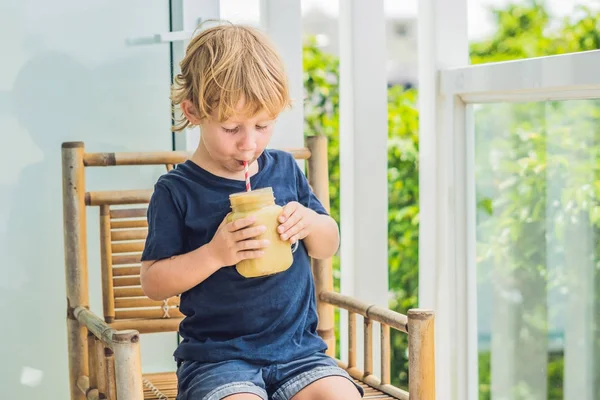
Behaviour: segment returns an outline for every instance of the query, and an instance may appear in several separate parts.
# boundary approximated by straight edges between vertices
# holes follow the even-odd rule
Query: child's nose
[[[245,151],[251,151],[255,150],[256,146],[256,137],[254,132],[246,132],[241,138],[239,145],[238,145],[240,150]]]

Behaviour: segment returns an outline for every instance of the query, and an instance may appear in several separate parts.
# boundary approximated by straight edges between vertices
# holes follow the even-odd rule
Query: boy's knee
[[[235,394],[228,396],[222,399],[231,400],[257,400],[257,399],[261,400],[263,399],[259,396],[253,394],[247,393],[242,393],[238,394]]]
[[[317,380],[302,390],[290,400],[360,400],[361,396],[356,387],[349,379],[341,376],[330,376]]]

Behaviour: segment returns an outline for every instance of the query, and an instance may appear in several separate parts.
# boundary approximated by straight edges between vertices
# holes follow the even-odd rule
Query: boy
[[[236,25],[221,25],[203,31],[190,42],[175,83],[172,99],[182,110],[185,119],[174,129],[179,130],[191,125],[201,126],[201,141],[191,158],[158,180],[148,210],[148,235],[142,258],[141,280],[143,289],[148,297],[158,301],[181,293],[180,310],[186,317],[180,325],[181,343],[175,352],[180,400],[246,399],[343,400],[361,399],[363,392],[331,358],[325,355],[326,345],[316,333],[317,321],[314,286],[308,257],[327,258],[335,254],[339,244],[338,227],[314,195],[292,156],[281,151],[267,150],[277,116],[290,104],[287,81],[280,58],[266,38],[255,29]],[[245,190],[244,162],[248,162],[252,188],[273,187],[277,204],[283,206],[278,231],[282,239],[297,245],[292,266],[284,272],[266,277],[245,279],[232,266],[241,260],[260,257],[269,243],[255,239],[266,227],[254,225],[252,217],[228,223],[224,219],[230,210],[228,195]]]

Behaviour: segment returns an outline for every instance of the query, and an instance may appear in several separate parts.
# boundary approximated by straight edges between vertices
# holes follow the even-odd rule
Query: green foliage
[[[600,48],[600,20],[597,13],[587,7],[581,6],[577,7],[575,14],[559,20],[551,17],[543,5],[543,1],[535,0],[530,0],[526,2],[516,2],[501,8],[492,7],[489,11],[493,14],[497,30],[491,37],[480,42],[472,43],[470,47],[471,61],[474,64],[503,61],[584,51]],[[553,23],[559,25],[552,29]]]
[[[582,226],[594,226],[600,235],[600,147],[600,104],[592,101],[482,105],[475,110],[477,150],[476,158],[478,223],[477,233],[478,279],[524,295],[522,303],[514,314],[520,316],[511,335],[521,341],[519,349],[536,353],[536,346],[546,346],[548,321],[553,311],[542,307],[548,291],[559,291],[573,286],[562,274],[547,270],[548,259],[565,261],[565,257],[572,256],[576,240],[564,242],[564,238],[581,237]],[[418,114],[416,106],[417,91],[392,86],[388,91],[389,277],[391,298],[390,307],[402,313],[417,305],[418,283],[418,226],[419,222],[418,195]],[[575,16],[556,21],[539,2],[530,1],[526,4],[512,4],[492,10],[498,29],[490,38],[470,45],[471,59],[474,64],[566,53],[600,48],[600,16],[581,6]],[[321,51],[312,38],[307,38],[304,48],[305,135],[326,135],[329,139],[331,209],[333,217],[339,222],[339,123],[338,58]],[[405,388],[408,381],[407,368],[406,335],[392,333],[392,383]],[[543,367],[548,373],[548,399],[562,399],[563,353],[552,353]],[[479,368],[481,399],[490,399],[490,353],[481,352]],[[571,259],[570,264],[593,256],[595,266],[599,265],[600,248],[593,247],[593,252]],[[517,366],[524,382],[518,389],[528,393],[527,382],[530,365]],[[335,288],[339,290],[339,257],[334,259]],[[547,207],[548,199],[559,199],[555,207]],[[596,288],[600,293],[600,272],[596,272]],[[550,236],[563,241],[560,245],[546,240]],[[599,327],[596,323],[595,334],[600,349]],[[594,309],[600,309],[599,295]]]

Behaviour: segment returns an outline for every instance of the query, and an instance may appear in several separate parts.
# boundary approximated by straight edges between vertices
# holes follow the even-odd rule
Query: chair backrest
[[[148,203],[152,194],[150,190],[90,191],[85,185],[85,168],[130,165],[138,167],[144,165],[165,165],[167,170],[187,159],[190,155],[185,152],[107,153],[86,153],[83,143],[63,143],[63,172],[65,227],[65,241],[67,280],[67,294],[70,310],[80,305],[88,306],[87,262],[85,213],[82,206],[99,208],[100,223],[100,246],[102,277],[103,319],[115,330],[134,329],[142,333],[176,331],[183,316],[179,310],[179,296],[163,301],[154,301],[145,296],[141,288],[140,277],[140,260],[148,230],[146,215]],[[323,137],[307,138],[307,148],[283,149],[292,153],[297,160],[307,160],[308,180],[315,193],[329,210],[329,191],[327,161],[327,140]],[[333,306],[318,302],[319,324],[318,332],[327,342],[330,348],[328,352],[334,355],[335,347]],[[313,269],[317,293],[333,290],[333,279],[330,260],[313,260]]]
[[[140,275],[140,260],[148,231],[147,216],[147,203],[123,205],[116,203],[99,205],[101,241],[100,246],[102,278],[103,311],[105,321],[116,330],[129,329],[136,329],[141,333],[171,331],[176,330],[183,316],[179,310],[179,297],[175,296],[163,301],[154,301],[145,296],[141,288]],[[146,193],[140,193],[143,197]]]

